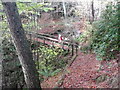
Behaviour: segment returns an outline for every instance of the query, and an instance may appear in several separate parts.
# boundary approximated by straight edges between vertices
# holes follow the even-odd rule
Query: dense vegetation
[[[48,47],[42,46],[41,46],[36,50],[39,51],[40,55],[39,58],[41,60],[37,61],[36,62],[37,68],[39,68],[38,71],[40,74],[41,75],[47,77],[56,75],[60,70],[61,72],[61,70],[67,63],[67,61],[64,57],[64,55],[68,52],[61,50],[63,49],[58,48],[54,48],[52,49]],[[35,52],[34,50],[33,52]]]
[[[53,76],[59,72],[60,72],[63,67],[67,64],[67,60],[65,59],[68,59],[63,57],[67,52],[61,49],[55,48],[54,49],[48,48],[44,46],[41,45],[37,50],[33,50],[33,53],[37,51],[39,51],[40,56],[39,57],[39,61],[36,61],[36,68],[37,68],[40,75],[43,76],[47,77],[52,76]],[[36,19],[41,16],[41,13],[39,12],[48,12],[52,10],[54,10],[54,9],[49,7],[50,3],[38,3],[40,4],[34,3],[21,3],[17,2],[18,10],[21,18],[22,24],[25,30],[32,31],[36,28],[38,28],[42,27],[41,26],[37,24],[37,27],[36,26],[37,21]],[[0,24],[2,25],[1,30],[0,29],[2,35],[1,36],[3,37],[2,42],[3,45],[2,46],[3,51],[4,59],[5,60],[9,61],[15,59],[16,55],[16,50],[14,45],[13,44],[11,36],[8,25],[7,26],[7,21],[6,16],[4,12],[0,12],[0,17],[1,19]],[[0,4],[0,9],[3,9],[3,7],[1,3]],[[16,65],[18,65],[17,63]],[[61,58],[62,57],[64,58]]]
[[[91,46],[93,50],[97,55],[98,56],[96,56],[98,60],[102,60],[104,59],[109,60],[110,58],[114,58],[116,53],[116,52],[120,50],[120,48],[117,47],[120,45],[120,43],[118,38],[119,34],[119,32],[120,26],[119,28],[120,22],[120,5],[118,2],[117,5],[114,5],[110,4],[107,6],[106,7],[106,8],[102,15],[100,20],[94,23],[93,26],[92,37]]]
[[[74,38],[73,41],[78,42],[79,42],[79,48],[81,48],[81,50],[80,51],[88,52],[87,51],[93,51],[96,55],[97,60],[109,60],[114,59],[119,52],[120,50],[119,46],[120,46],[119,38],[120,39],[119,35],[120,35],[119,31],[120,27],[120,4],[118,3],[109,3],[99,19],[100,20],[96,20],[91,24],[89,20],[85,16],[85,22],[82,22],[82,19],[80,19],[78,26],[84,24],[85,26],[84,30],[79,35],[79,36]],[[32,52],[36,67],[37,71],[38,71],[41,82],[47,78],[47,79],[52,77],[51,76],[57,75],[59,71],[61,75],[61,73],[64,68],[68,63],[71,57],[70,53],[66,50],[61,49],[57,47],[49,46],[42,43],[30,40]],[[54,8],[50,8],[50,3],[23,3],[17,2],[18,9],[22,23],[23,27],[25,31],[32,31],[34,32],[40,29],[40,31],[42,27],[47,27],[45,29],[49,28],[46,23],[46,22],[52,24],[45,19],[45,23],[46,25],[42,24],[40,24],[42,15],[42,13],[45,13],[54,12]],[[13,44],[12,40],[7,23],[8,23],[6,17],[5,13],[1,4],[0,5],[0,10],[1,8],[0,15],[0,23],[2,26],[0,30],[0,36],[2,36],[2,48],[3,52],[4,60],[5,61],[9,63],[9,61],[16,60],[18,57],[16,50],[16,49]],[[87,62],[92,58],[93,61],[97,62],[99,62],[95,59],[89,56],[85,56],[84,58],[81,57],[81,53],[79,53],[78,57],[79,61],[73,65],[72,69],[77,66],[77,63],[82,67],[86,65],[88,66],[84,67],[86,70],[84,76],[82,71],[81,73],[84,77],[86,73],[88,68],[88,67],[92,61]],[[16,62],[12,64],[10,63],[11,67],[13,67],[13,64],[21,69],[21,64],[18,62]],[[79,66],[78,70],[76,67],[76,72],[83,70]],[[49,27],[55,27],[56,24],[57,26],[57,23],[53,22],[54,24]],[[74,21],[78,21],[75,18],[72,18],[70,24],[72,21],[72,19],[74,19]],[[66,24],[61,21],[59,22],[63,24],[63,25]],[[81,26],[77,29],[82,30]],[[77,22],[72,23],[77,25]],[[102,69],[102,65],[101,64],[100,69]],[[65,18],[66,21],[69,18]],[[34,46],[33,41],[35,44],[36,43],[34,48]],[[9,64],[7,67],[10,68]],[[58,19],[53,19],[54,21]],[[58,26],[57,30],[59,28],[59,24]],[[77,28],[73,29],[71,30],[75,30]],[[0,46],[0,50],[1,52],[1,48]],[[83,62],[79,62],[83,60]],[[94,65],[93,63],[90,65]],[[80,73],[76,73],[78,74],[80,75]],[[66,30],[66,28],[63,29]],[[61,20],[63,19],[62,17]],[[74,73],[75,73],[75,72],[71,72]],[[91,80],[91,75],[90,78]],[[82,80],[77,80],[80,81]]]

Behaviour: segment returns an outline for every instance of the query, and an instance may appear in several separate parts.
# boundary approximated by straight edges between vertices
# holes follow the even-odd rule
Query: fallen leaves
[[[62,88],[105,88],[114,87],[117,84],[113,79],[115,79],[112,77],[116,76],[118,73],[118,63],[115,62],[117,61],[112,60],[108,62],[102,62],[102,68],[104,69],[97,70],[100,68],[101,62],[100,62],[95,59],[95,55],[89,54],[84,54],[80,52],[79,51],[79,55],[78,56],[71,66],[66,69],[70,72],[66,74],[64,79],[63,84],[61,87]],[[56,79],[56,81],[57,81],[59,77],[57,75],[56,78],[53,78],[49,79],[49,80],[46,85],[48,85],[49,84],[51,88],[55,86],[55,82],[54,79]],[[115,85],[111,86],[108,85],[112,85],[111,84],[110,82],[109,82],[111,78],[112,78],[113,78],[112,80],[111,82],[113,82],[114,81],[114,83],[111,83],[113,84],[115,84]],[[97,84],[96,80],[99,79],[98,81],[100,80],[99,84],[98,82]]]

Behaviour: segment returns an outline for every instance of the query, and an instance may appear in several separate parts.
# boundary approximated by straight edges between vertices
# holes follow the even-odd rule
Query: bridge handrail
[[[24,31],[27,33],[25,34],[31,35],[35,35],[33,36],[41,39],[43,39],[48,40],[54,42],[59,43],[59,40],[55,38],[51,38],[53,37],[54,37],[55,36],[44,34],[39,33]],[[71,45],[78,46],[78,43],[73,42],[69,40],[65,40],[67,41],[63,41],[63,44],[67,45]],[[47,35],[47,36],[46,37],[46,35]],[[51,37],[51,36],[52,36],[52,37]]]

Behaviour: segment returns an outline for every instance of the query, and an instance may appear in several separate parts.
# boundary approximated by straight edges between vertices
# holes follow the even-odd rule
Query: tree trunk
[[[30,44],[29,44],[25,35],[24,29],[23,29],[22,25],[18,11],[17,6],[15,2],[5,2],[1,3],[3,4],[7,17],[9,25],[10,31],[11,32],[14,43],[15,46],[17,51],[20,62],[22,66],[23,74],[24,72],[25,81],[27,85],[27,88],[40,88],[41,90],[40,83],[38,75],[35,64],[33,60],[32,53],[30,50]]]
[[[95,15],[94,17],[95,14],[94,7],[94,2],[93,0],[91,5],[92,13],[92,22],[90,23],[94,22]]]
[[[2,90],[3,84],[3,69],[2,71],[3,67],[2,68],[3,65],[3,59],[2,46],[2,32],[0,32],[0,90]]]

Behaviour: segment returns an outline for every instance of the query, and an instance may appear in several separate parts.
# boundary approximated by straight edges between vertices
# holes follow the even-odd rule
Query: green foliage
[[[84,42],[85,35],[83,34],[81,35],[77,38],[75,38],[75,41],[80,42]]]
[[[39,63],[37,60],[36,64],[38,69],[39,66],[39,71],[38,72],[42,75],[47,77],[56,75],[62,68],[66,65],[67,61],[63,59],[61,59],[61,57],[63,54],[67,54],[61,49],[55,48],[54,49],[48,48],[44,46],[40,46],[42,47],[38,47],[40,48],[38,49],[40,53],[40,57],[38,58],[40,58]],[[35,52],[34,50],[33,52]]]
[[[3,15],[5,14],[2,12],[0,12],[0,16]]]
[[[94,29],[92,33],[93,33],[92,39],[91,46],[95,53],[96,53],[98,61],[99,60],[108,60],[112,58],[114,58],[114,53],[115,51],[119,51],[120,49],[118,47],[119,43],[118,38],[119,34],[118,36],[118,31],[120,28],[119,26],[120,24],[118,17],[120,17],[117,15],[120,15],[120,4],[115,5],[109,4],[106,8],[106,9],[102,15],[101,18],[101,20],[95,23],[94,24]]]
[[[28,31],[36,30],[38,27],[40,30],[41,26],[37,23],[37,19],[41,16],[41,12],[47,12],[55,9],[53,8],[48,7],[50,6],[50,3],[25,3],[17,2],[18,10],[21,16],[25,17],[21,19],[23,26],[25,30],[30,30]]]
[[[23,11],[27,13],[27,12],[31,11],[33,15],[34,13],[35,15],[35,11],[42,10],[46,12],[53,10],[55,9],[53,8],[48,7],[49,5],[49,3],[23,3],[17,2],[18,10],[19,8],[19,13],[22,13]]]
[[[80,36],[77,38],[75,38],[75,41],[82,43],[84,43],[91,37],[92,25],[90,25],[90,23],[86,21],[84,24],[86,24],[87,27],[86,28],[84,32],[81,32]]]
[[[14,59],[17,55],[16,56],[16,51],[14,46],[12,42],[10,41],[11,40],[5,37],[3,41],[2,40],[2,44],[3,56],[4,60],[9,60]],[[10,38],[10,37],[9,36],[9,38]]]
[[[49,10],[54,10],[54,8],[43,7],[45,8],[40,8],[42,9],[46,12],[51,11]]]
[[[8,32],[9,32],[9,29],[6,21],[1,21],[0,24],[2,27],[0,29],[1,33],[2,31],[4,35],[3,36],[7,36],[6,35],[10,36]],[[6,34],[4,34],[4,33],[5,33]]]
[[[53,70],[49,71],[46,69],[42,70],[44,71],[38,71],[39,73],[40,74],[46,77],[54,76],[55,75],[59,72],[61,71],[61,69],[57,69],[53,71],[51,71]]]

